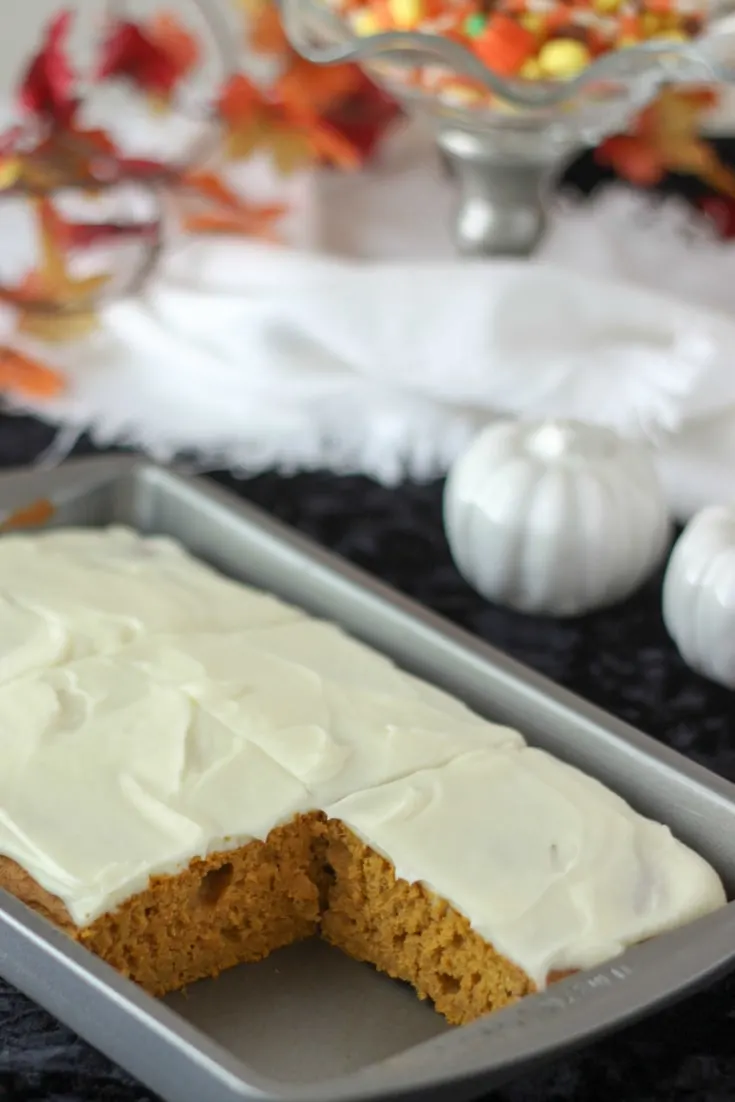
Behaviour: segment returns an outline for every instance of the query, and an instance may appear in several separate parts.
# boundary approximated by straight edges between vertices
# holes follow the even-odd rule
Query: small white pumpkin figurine
[[[730,689],[735,689],[735,505],[703,509],[690,521],[674,547],[665,575],[663,594],[663,614],[666,627],[684,659],[693,669]]]
[[[487,599],[527,613],[572,616],[615,603],[632,593],[657,567],[670,541],[671,526],[664,496],[649,450],[603,427],[567,420],[524,422],[502,420],[487,427],[454,463],[445,486],[444,523],[450,549],[460,573]]]

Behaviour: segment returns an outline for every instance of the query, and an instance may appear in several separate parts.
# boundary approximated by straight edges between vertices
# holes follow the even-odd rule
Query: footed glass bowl
[[[412,114],[426,116],[435,131],[438,146],[458,184],[459,196],[455,233],[458,250],[469,255],[529,256],[543,235],[546,219],[546,198],[552,179],[577,152],[625,129],[633,118],[667,84],[717,84],[735,80],[735,19],[731,8],[692,13],[700,25],[696,38],[656,38],[625,48],[604,53],[571,79],[506,79],[487,67],[477,55],[456,39],[417,31],[392,31],[357,35],[346,18],[327,0],[279,0],[285,29],[294,48],[307,60],[320,64],[358,62]]]

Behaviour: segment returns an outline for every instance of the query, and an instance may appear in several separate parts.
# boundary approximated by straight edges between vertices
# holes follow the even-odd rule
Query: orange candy
[[[641,18],[637,15],[624,15],[619,21],[619,33],[621,36],[642,37]]]
[[[556,7],[545,14],[546,34],[551,35],[569,28],[570,20],[570,10],[567,4],[560,3]]]
[[[525,61],[537,51],[537,37],[523,27],[515,20],[503,14],[496,14],[491,17],[483,34],[475,40],[474,47],[477,54],[486,66],[501,76],[509,77],[518,74]]]

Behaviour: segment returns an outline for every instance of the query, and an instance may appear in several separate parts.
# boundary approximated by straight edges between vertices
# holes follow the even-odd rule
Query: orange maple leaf
[[[291,46],[286,36],[278,7],[272,0],[240,0],[248,16],[246,34],[249,47],[257,53],[280,56],[285,61],[285,70],[274,84],[273,95],[276,100],[312,109],[319,114],[356,91],[361,87],[362,77],[360,70],[352,64],[325,66],[316,65],[301,57]]]
[[[7,531],[13,529],[19,529],[42,526],[48,522],[54,514],[56,510],[52,502],[47,499],[39,499],[26,506],[18,509],[7,516],[0,522],[0,531]]]
[[[310,144],[309,161],[322,161],[346,170],[354,170],[361,166],[362,160],[359,150],[335,128],[322,120],[306,109],[290,104],[284,106],[284,123],[282,129],[282,138],[304,135]],[[278,164],[277,150],[274,155]]]
[[[202,198],[230,210],[238,210],[248,205],[237,192],[227,186],[220,176],[212,171],[202,170],[191,170],[183,173],[181,180],[183,187]]]
[[[612,136],[602,143],[596,153],[596,160],[611,167],[622,177],[639,186],[647,187],[657,185],[667,173],[676,172],[694,176],[718,191],[731,196],[735,195],[735,173],[721,162],[713,147],[700,136],[701,114],[717,102],[717,93],[709,88],[666,89],[665,91],[639,115],[629,134]]]
[[[42,261],[15,287],[0,287],[0,300],[16,307],[19,312],[18,330],[46,340],[54,341],[70,339],[86,335],[96,324],[95,306],[100,292],[110,279],[106,273],[79,279],[72,276],[68,269],[65,254],[65,242],[69,227],[59,215],[50,199],[43,197],[34,201],[38,219]]]
[[[274,91],[278,99],[297,108],[311,108],[316,114],[321,114],[357,91],[362,85],[362,74],[357,67],[349,64],[329,66],[317,66],[295,55],[286,70],[275,84]]]
[[[218,100],[218,111],[221,118],[227,123],[236,124],[244,118],[267,106],[267,100],[263,92],[241,72],[232,76],[223,87]]]
[[[221,234],[254,237],[273,242],[278,241],[278,234],[274,224],[286,213],[287,208],[281,204],[245,206],[236,211],[226,210],[187,214],[182,218],[182,226],[188,232],[195,234]]]
[[[45,298],[49,304],[64,309],[81,303],[95,295],[109,279],[108,275],[97,275],[81,279],[74,278],[69,272],[66,264],[64,243],[67,237],[68,227],[49,198],[45,197],[34,200],[34,205],[37,211],[41,249],[41,263],[16,288],[0,289],[0,299],[20,307],[40,298]]]
[[[287,172],[322,159],[346,169],[360,167],[359,151],[334,128],[322,120],[310,106],[275,99],[262,92],[242,74],[237,74],[225,85],[219,101],[219,112],[225,131],[225,146],[230,159],[246,158],[258,149],[270,152],[281,171]]]
[[[596,150],[595,157],[599,164],[613,169],[618,175],[634,185],[645,188],[656,186],[666,174],[667,169],[658,149],[638,136],[632,135],[617,135],[605,140]]]
[[[26,397],[41,398],[54,397],[64,389],[65,382],[62,376],[52,369],[17,351],[7,347],[0,347],[0,390],[9,390]]]
[[[65,251],[65,243],[68,239],[68,225],[59,214],[51,200],[45,197],[35,201],[38,214],[42,258],[37,274],[40,286],[50,300],[63,307],[73,306],[94,297],[109,280],[109,276],[104,274],[78,279],[71,275],[66,264]]]
[[[182,184],[194,197],[215,205],[213,209],[196,212],[186,212],[182,218],[183,229],[193,233],[213,233],[252,236],[272,241],[278,240],[274,224],[287,213],[287,206],[279,204],[260,205],[248,202],[227,186],[217,174],[209,171],[189,171],[182,176]]]

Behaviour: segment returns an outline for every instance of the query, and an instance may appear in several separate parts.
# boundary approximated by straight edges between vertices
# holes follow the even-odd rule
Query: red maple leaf
[[[114,23],[102,47],[97,73],[98,79],[120,78],[126,80],[146,93],[168,99],[179,81],[194,64],[198,56],[193,40],[187,34],[170,16],[164,22],[158,21],[149,28],[129,20],[119,20]]]
[[[401,109],[395,101],[379,88],[360,70],[360,78],[358,86],[353,93],[327,111],[324,117],[329,124],[359,152],[362,162],[366,163],[375,152],[378,145],[387,131],[402,115]]]
[[[154,160],[139,158],[129,158],[112,152],[96,157],[91,163],[91,173],[94,179],[100,182],[108,184],[118,181],[155,182],[175,180],[176,176],[176,168]]]
[[[94,245],[133,240],[155,241],[159,235],[160,227],[157,221],[139,222],[64,222],[62,231],[61,242],[65,249],[82,249]]]
[[[200,59],[201,47],[196,37],[170,12],[161,12],[152,17],[147,26],[146,31],[151,40],[165,52],[176,66],[179,78],[185,75],[195,68]]]
[[[735,239],[735,199],[719,195],[703,196],[698,202],[697,206],[713,226],[719,237],[725,240]]]
[[[78,104],[74,95],[75,75],[66,56],[66,42],[73,15],[66,9],[54,17],[48,26],[41,49],[31,61],[19,90],[19,102],[26,111],[49,122],[65,127],[73,120]]]

